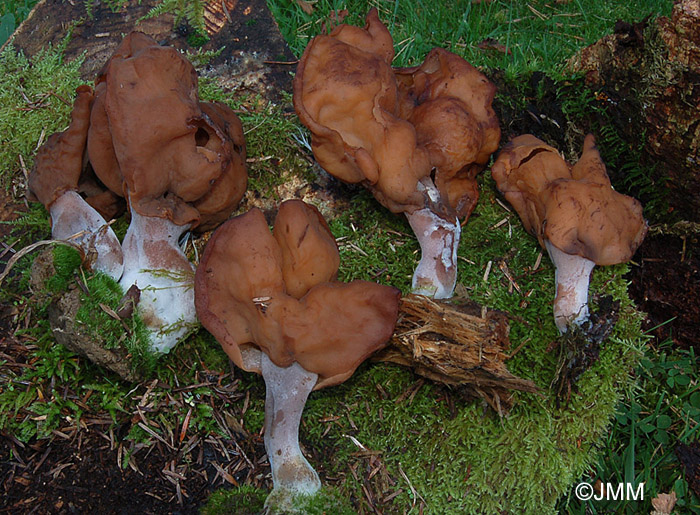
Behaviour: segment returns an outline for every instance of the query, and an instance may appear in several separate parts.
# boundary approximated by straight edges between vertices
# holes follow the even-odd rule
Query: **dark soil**
[[[66,415],[64,425],[55,429],[48,438],[35,438],[24,444],[13,435],[0,431],[0,513],[24,514],[35,513],[67,514],[73,513],[126,514],[181,514],[198,513],[214,490],[240,483],[268,489],[269,468],[262,439],[224,421],[219,422],[228,434],[224,437],[203,434],[185,426],[170,428],[148,417],[151,411],[164,410],[181,402],[182,393],[190,390],[189,386],[169,388],[170,394],[156,406],[149,406],[148,389],[137,413],[119,413],[116,423],[107,411],[88,408],[86,394],[81,396],[67,388],[53,390],[53,383],[47,381],[41,388],[48,403],[53,396],[77,404],[84,410],[80,422]],[[0,369],[0,389],[8,368],[20,369],[30,366],[36,346],[0,332],[0,360],[7,361]],[[236,390],[236,381],[230,382],[230,373],[219,377],[198,377],[198,384],[222,391],[223,398],[235,400],[244,396]],[[139,427],[153,436],[138,442],[128,436]],[[16,416],[22,418],[36,417],[36,413],[20,410]],[[169,387],[158,382],[157,387]]]
[[[680,462],[682,463],[686,479],[690,487],[695,493],[696,495],[700,496],[700,443],[697,440],[689,445],[679,444],[675,451],[676,454]]]
[[[92,429],[67,438],[57,437],[51,440],[39,440],[27,447],[8,437],[0,439],[0,454],[11,458],[2,462],[0,468],[3,478],[3,493],[4,507],[0,511],[11,513],[136,513],[197,513],[198,498],[188,494],[182,505],[178,505],[177,494],[163,478],[163,471],[168,469],[168,457],[156,452],[152,457],[140,463],[138,472],[128,467],[124,471],[117,466],[117,451],[98,429],[107,429],[112,421],[108,419]],[[198,494],[207,486],[203,476],[187,483]]]
[[[670,338],[680,347],[685,348],[693,347],[697,354],[700,350],[700,238],[697,234],[686,236],[660,235],[648,235],[634,257],[635,264],[631,268],[628,278],[631,282],[629,292],[639,308],[647,314],[645,326],[660,342]]]

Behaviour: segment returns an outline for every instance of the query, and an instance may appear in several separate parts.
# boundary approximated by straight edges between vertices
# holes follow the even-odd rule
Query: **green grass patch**
[[[668,0],[634,0],[622,3],[602,0],[561,2],[511,2],[503,0],[476,3],[469,0],[450,2],[381,2],[377,0],[321,0],[311,3],[314,12],[307,14],[300,3],[270,0],[268,4],[292,50],[299,57],[311,38],[322,32],[322,26],[331,11],[345,9],[350,13],[346,20],[349,24],[363,26],[366,13],[372,7],[377,7],[380,18],[387,26],[394,39],[396,54],[395,66],[416,65],[435,46],[451,49],[476,66],[502,69],[515,75],[534,70],[553,72],[561,70],[566,59],[579,49],[594,42],[606,33],[611,33],[616,20],[637,21],[645,17],[670,14],[672,2]],[[478,46],[485,41],[502,45],[503,51],[495,50],[492,44],[483,49]]]

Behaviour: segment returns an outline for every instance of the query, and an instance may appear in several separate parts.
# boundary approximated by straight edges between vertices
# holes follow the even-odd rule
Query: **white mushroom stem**
[[[438,299],[449,298],[453,296],[457,275],[457,251],[459,243],[461,228],[457,217],[452,221],[445,220],[426,207],[405,215],[417,238],[421,248],[421,259],[414,272],[412,283],[412,292]]]
[[[555,266],[556,295],[554,301],[554,316],[556,326],[562,334],[566,332],[569,325],[574,324],[581,326],[589,317],[588,298],[588,289],[591,273],[596,263],[581,256],[567,254],[552,245],[549,241],[545,241],[545,245],[551,259]]]
[[[93,268],[104,273],[117,280],[121,277],[123,269],[123,255],[121,247],[115,234],[99,213],[91,206],[75,191],[67,191],[50,205],[49,210],[52,221],[52,238],[58,240],[65,240],[73,242],[82,248],[89,260],[93,260]]]
[[[262,374],[266,385],[265,420],[264,442],[272,472],[273,490],[265,504],[280,507],[289,506],[296,495],[312,495],[320,489],[321,483],[318,475],[303,455],[299,446],[298,434],[301,417],[308,396],[317,382],[317,374],[307,371],[296,362],[285,368],[277,367],[264,352],[261,357]]]
[[[137,308],[151,335],[151,346],[154,351],[166,353],[190,332],[196,324],[196,315],[194,303],[194,268],[177,244],[179,238],[190,226],[178,226],[168,219],[143,216],[132,210],[131,214],[132,218],[122,245],[124,257],[124,273],[119,283],[126,290],[134,284],[141,290],[140,299]]]

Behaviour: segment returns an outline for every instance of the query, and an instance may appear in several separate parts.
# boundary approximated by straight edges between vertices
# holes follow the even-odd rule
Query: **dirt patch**
[[[700,211],[700,176],[697,169],[700,156],[700,56],[700,9],[697,0],[682,0],[675,2],[671,18],[662,17],[633,24],[617,21],[615,32],[579,52],[569,62],[571,70],[585,73],[586,83],[607,101],[609,109],[619,121],[615,129],[633,146],[643,145],[642,163],[655,183],[664,185],[670,205],[681,219],[697,221]]]
[[[675,452],[679,460],[683,465],[686,480],[696,495],[700,496],[700,444],[696,441],[689,445],[679,444]]]
[[[660,341],[670,338],[679,346],[683,348],[695,347],[696,352],[700,351],[700,306],[697,301],[700,297],[700,237],[696,235],[679,236],[656,234],[649,234],[633,258],[635,263],[627,277],[631,281],[629,292],[639,308],[648,314],[644,326]]]
[[[123,8],[114,11],[106,2],[96,2],[92,7],[92,16],[87,16],[84,2],[65,2],[61,0],[42,0],[12,36],[11,41],[15,48],[22,51],[28,56],[33,56],[49,44],[58,45],[70,34],[65,49],[66,61],[85,56],[80,70],[83,80],[92,81],[125,35],[136,29],[151,36],[160,43],[188,52],[197,51],[191,46],[194,29],[185,22],[175,25],[175,16],[167,13],[148,19],[143,18],[159,4],[154,0],[132,0]],[[208,41],[199,48],[205,51],[220,51],[211,63],[205,74],[216,77],[224,88],[238,91],[242,94],[259,94],[272,101],[279,101],[284,91],[291,92],[292,73],[295,69],[296,59],[284,40],[264,0],[230,0],[225,12],[217,8],[225,3],[211,2],[205,7],[207,23]]]
[[[222,436],[180,427],[170,428],[151,418],[148,398],[135,413],[118,413],[116,423],[105,410],[89,408],[84,390],[79,393],[66,388],[56,389],[48,381],[40,387],[47,402],[57,397],[80,406],[83,412],[79,421],[69,416],[62,417],[64,422],[45,438],[35,438],[24,444],[14,436],[0,431],[0,513],[17,513],[184,514],[197,513],[212,492],[227,485],[242,483],[269,489],[269,470],[262,439],[259,435],[249,434],[239,426],[232,428],[222,419],[221,426],[227,434]],[[0,385],[15,372],[31,365],[36,346],[31,342],[0,334]],[[238,400],[245,396],[227,373],[217,377],[202,375],[197,378],[199,384],[226,392],[227,399]],[[181,402],[190,387],[175,387],[157,382],[152,387],[166,388],[170,393],[153,409],[160,411]],[[36,417],[36,413],[21,409],[15,416],[21,419]],[[147,437],[134,440],[128,436],[141,428]]]

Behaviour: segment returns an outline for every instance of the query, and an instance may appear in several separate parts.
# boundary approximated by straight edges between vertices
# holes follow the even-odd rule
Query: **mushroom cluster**
[[[228,218],[246,190],[245,149],[242,127],[234,112],[224,104],[199,102],[197,76],[192,64],[175,49],[158,45],[151,37],[139,32],[132,32],[122,42],[97,76],[94,90],[87,86],[79,86],[70,126],[64,132],[51,136],[40,150],[29,178],[29,189],[51,212],[53,238],[74,239],[87,254],[96,253],[95,268],[112,276],[126,290],[135,284],[141,291],[138,308],[150,332],[153,351],[168,352],[196,323],[193,286],[194,268],[178,245],[179,238],[188,230],[208,231]],[[125,204],[129,207],[131,222],[121,246],[106,221],[119,215]]]
[[[642,242],[647,230],[640,202],[613,190],[592,134],[586,136],[581,157],[573,166],[566,162],[555,149],[532,135],[527,134],[516,137],[503,148],[492,167],[492,174],[499,190],[516,210],[528,232],[537,238],[541,246],[546,249],[555,266],[556,295],[554,302],[554,316],[556,325],[561,333],[566,332],[571,324],[582,326],[589,316],[588,299],[588,288],[591,272],[595,265],[610,265],[628,261]]]
[[[412,291],[437,298],[451,298],[456,283],[457,269],[456,257],[460,234],[460,218],[467,218],[476,204],[478,193],[475,177],[498,146],[500,135],[499,123],[491,106],[496,87],[481,73],[459,56],[440,48],[433,49],[419,67],[391,68],[394,54],[392,37],[379,19],[375,8],[368,13],[365,28],[339,24],[329,35],[316,36],[306,48],[298,66],[294,82],[294,107],[301,121],[312,132],[312,150],[317,161],[328,173],[347,183],[361,183],[370,190],[378,201],[393,212],[405,214],[420,244],[421,258],[413,276]]]
[[[216,230],[207,245],[195,276],[195,296],[197,312],[202,324],[212,333],[235,364],[242,369],[262,374],[266,385],[264,442],[271,466],[274,489],[267,502],[279,505],[297,494],[312,494],[320,488],[319,477],[299,449],[298,432],[301,415],[308,396],[312,390],[338,384],[346,380],[369,355],[385,345],[393,333],[398,314],[399,291],[395,288],[361,280],[344,283],[337,280],[339,253],[334,239],[326,223],[316,208],[298,200],[289,200],[282,203],[275,218],[273,234],[269,230],[264,214],[257,208],[229,220]]]

